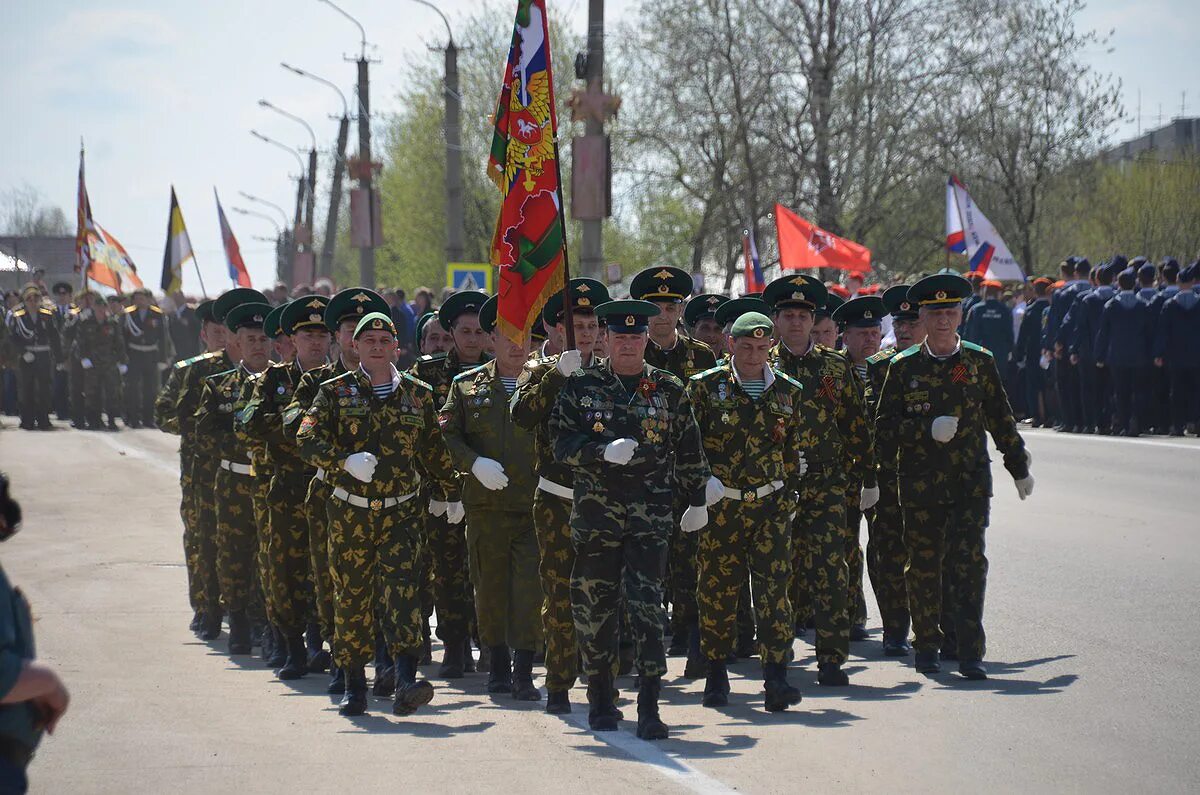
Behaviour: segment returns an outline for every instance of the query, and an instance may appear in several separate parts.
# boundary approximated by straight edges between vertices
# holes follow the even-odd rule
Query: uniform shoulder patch
[[[409,373],[405,372],[401,374],[402,378],[422,388],[431,392],[433,391],[431,385],[425,381]]]
[[[920,349],[920,345],[914,345],[897,354],[894,358],[895,361],[899,361],[910,357],[916,354]]]
[[[776,379],[790,384],[796,388],[802,390],[803,386],[799,381],[777,368],[772,367],[772,371]]]
[[[960,343],[964,349],[975,351],[985,354],[990,357],[993,355],[990,350],[977,344],[964,340]]]
[[[881,362],[884,362],[896,355],[897,351],[894,347],[881,350],[866,359],[868,364],[877,364]]]
[[[726,369],[723,365],[719,364],[716,366],[692,375],[689,380],[696,381],[701,381],[713,376],[715,374],[725,371]]]
[[[342,381],[353,380],[354,375],[352,371],[349,371],[333,377],[321,382],[320,386],[322,387],[335,385]]]

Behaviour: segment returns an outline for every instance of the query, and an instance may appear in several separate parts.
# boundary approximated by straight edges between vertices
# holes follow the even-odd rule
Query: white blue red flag
[[[951,252],[958,253],[966,253],[966,248],[963,228],[955,197],[955,186],[958,180],[952,175],[947,182],[946,191],[945,225],[946,231],[946,249]]]
[[[995,228],[973,201],[965,186],[952,174],[947,185],[947,206],[946,210],[947,248],[952,251],[965,251],[969,259],[969,269],[991,279],[1003,281],[1023,281],[1026,276]]]
[[[251,281],[246,267],[240,252],[240,248],[225,214],[214,186],[214,196],[216,200],[223,245],[225,251],[229,275],[235,286],[242,287],[251,287]]]
[[[744,232],[743,239],[745,294],[761,293],[765,288],[765,281],[762,270],[760,259],[752,229]]]

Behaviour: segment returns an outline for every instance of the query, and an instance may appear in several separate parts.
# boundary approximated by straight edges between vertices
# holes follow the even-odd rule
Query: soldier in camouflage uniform
[[[683,301],[692,293],[693,281],[687,272],[672,266],[645,269],[634,276],[630,284],[630,298],[653,302],[661,312],[649,320],[649,341],[645,354],[646,362],[654,367],[668,371],[684,382],[693,375],[711,368],[716,364],[716,355],[709,346],[677,332],[683,311]],[[688,658],[684,673],[686,678],[698,678],[705,674],[706,665],[700,649],[700,635],[696,602],[696,540],[694,536],[681,533],[677,521],[673,524],[669,556],[670,588],[669,598],[672,605],[672,635],[674,643],[686,636]],[[675,515],[677,520],[688,506],[685,494],[677,491],[675,498]]]
[[[176,363],[155,402],[155,423],[160,430],[180,436],[181,515],[184,527],[184,547],[189,586],[189,597],[194,610],[192,628],[202,640],[215,640],[220,634],[223,611],[216,565],[216,525],[214,483],[220,460],[198,443],[194,416],[202,394],[204,381],[208,376],[229,370],[241,357],[235,339],[227,334],[223,323],[214,316],[215,301],[208,300],[198,305],[196,311],[201,324],[201,338],[206,348],[205,353]],[[244,300],[266,299],[257,291],[245,289],[241,295]]]
[[[439,419],[445,443],[458,470],[465,473],[462,496],[467,515],[466,534],[472,580],[477,595],[476,610],[481,645],[491,648],[488,692],[512,694],[517,700],[536,701],[542,698],[532,679],[533,653],[543,645],[539,614],[543,594],[538,579],[538,547],[531,510],[535,484],[533,434],[512,421],[507,407],[528,354],[528,342],[518,345],[496,329],[497,298],[491,297],[479,311],[480,328],[492,335],[496,358],[455,378]]]
[[[96,430],[102,429],[101,417],[102,411],[108,413],[108,430],[117,430],[116,417],[121,413],[121,366],[125,364],[126,358],[120,319],[109,315],[107,305],[99,295],[88,290],[81,298],[85,305],[75,323],[73,359],[78,362],[81,374],[79,388],[82,398],[81,404],[72,410],[74,424]],[[71,386],[73,393],[77,386],[73,381]]]
[[[726,706],[730,689],[725,660],[734,651],[739,594],[749,572],[754,593],[767,711],[780,711],[800,702],[800,691],[787,682],[786,671],[793,638],[793,617],[787,593],[791,568],[791,532],[788,518],[797,508],[795,493],[802,470],[801,430],[810,420],[802,414],[805,405],[800,383],[769,365],[773,325],[767,316],[751,311],[733,320],[730,334],[731,360],[691,378],[687,389],[712,473],[705,500],[712,509],[708,524],[697,534],[698,598],[702,651],[709,664],[703,702],[706,707]]]
[[[595,309],[609,300],[608,291],[600,281],[586,278],[571,279],[573,307],[572,323],[576,348],[561,354],[533,359],[525,365],[510,404],[514,423],[534,432],[538,486],[533,498],[533,513],[540,554],[539,573],[543,592],[542,625],[546,647],[547,713],[566,714],[571,711],[569,691],[577,679],[578,653],[571,599],[571,574],[575,558],[570,526],[574,478],[571,468],[555,461],[549,426],[551,411],[568,376],[582,367],[592,365],[594,348],[599,332]],[[566,336],[563,295],[561,290],[549,299],[543,311],[543,324]]]
[[[234,430],[234,417],[242,407],[242,384],[252,374],[262,372],[268,365],[269,341],[262,329],[263,321],[272,308],[266,303],[242,303],[229,307],[226,302],[234,299],[218,298],[213,313],[222,316],[227,330],[236,338],[241,360],[233,369],[206,377],[195,418],[198,448],[220,461],[215,477],[217,568],[221,594],[229,614],[229,654],[242,655],[251,653],[251,613],[257,612],[257,546],[258,532],[254,507],[254,471],[248,451]]]
[[[710,475],[695,420],[681,380],[644,362],[648,318],[659,313],[657,306],[643,301],[611,301],[596,309],[610,331],[611,359],[569,376],[551,413],[550,430],[556,461],[574,468],[574,501],[570,528],[576,553],[571,586],[577,637],[588,682],[589,724],[596,731],[616,730],[618,718],[613,702],[613,669],[618,653],[618,614],[622,591],[628,607],[640,681],[637,736],[644,739],[664,739],[669,731],[660,718],[657,703],[667,663],[663,647],[662,590],[675,490],[687,495],[689,506],[680,521],[682,529],[695,532],[706,524],[705,486]]]
[[[802,447],[806,451],[808,471],[800,486],[800,508],[793,522],[793,592],[806,588],[812,599],[819,684],[830,686],[848,685],[848,677],[842,668],[849,650],[848,575],[845,551],[847,485],[871,465],[871,442],[861,394],[845,356],[813,342],[810,335],[815,308],[824,305],[827,293],[823,284],[808,275],[789,275],[769,283],[762,298],[771,306],[778,344],[773,350],[773,365],[803,385],[805,415],[814,418],[802,428]]]
[[[325,470],[332,489],[328,501],[330,566],[334,590],[335,624],[333,651],[337,665],[345,670],[345,693],[338,712],[347,716],[361,715],[367,707],[367,686],[364,667],[375,651],[375,622],[378,607],[384,637],[395,661],[394,715],[408,715],[432,699],[433,687],[426,681],[416,681],[416,668],[423,641],[420,596],[421,515],[427,508],[417,498],[418,483],[424,478],[433,482],[431,510],[445,512],[453,523],[462,522],[463,508],[456,498],[460,484],[438,428],[433,392],[428,385],[395,369],[396,331],[389,315],[371,312],[360,321],[354,333],[354,345],[359,354],[360,368],[322,383],[296,434],[300,453],[311,465]]]
[[[927,333],[925,342],[896,355],[892,360],[877,404],[876,433],[880,460],[894,461],[909,556],[907,586],[914,633],[917,671],[937,673],[942,635],[938,622],[942,598],[941,579],[950,578],[960,674],[970,679],[984,679],[985,634],[982,623],[987,564],[983,546],[991,493],[991,471],[985,435],[990,433],[1023,500],[1033,489],[1028,456],[1004,392],[996,364],[988,351],[961,339],[956,332],[962,317],[962,300],[972,293],[968,282],[955,274],[940,274],[919,280],[907,293],[908,301],[917,304]]]
[[[443,641],[444,652],[440,675],[445,678],[460,678],[468,664],[471,626],[476,611],[472,595],[466,539],[462,528],[448,524],[444,516],[432,515],[425,519],[425,539],[433,560],[434,597],[437,614],[437,637]],[[487,361],[485,349],[490,337],[479,328],[478,313],[488,298],[483,292],[463,291],[450,296],[438,311],[437,322],[443,331],[451,334],[455,346],[445,355],[422,356],[411,368],[410,373],[432,387],[439,410],[444,405],[454,377]],[[481,649],[481,671],[485,666],[484,645]]]
[[[301,376],[281,417],[284,435],[294,440],[304,416],[314,400],[321,383],[359,368],[359,358],[353,344],[353,334],[358,323],[367,313],[388,311],[386,301],[374,291],[363,288],[349,288],[338,293],[330,299],[323,313],[323,321],[327,330],[334,335],[339,353],[338,359],[307,371]],[[323,670],[328,664],[329,653],[323,650],[321,638],[332,646],[334,635],[334,600],[329,561],[327,500],[331,489],[325,470],[317,467],[308,485],[304,507],[308,531],[308,544],[314,596],[320,637],[310,644],[307,666],[310,670]],[[342,695],[345,691],[344,670],[332,664],[327,692]]]
[[[688,331],[690,338],[708,345],[719,361],[727,355],[725,332],[725,326],[717,320],[716,313],[721,306],[731,300],[728,296],[714,294],[700,294],[689,298],[683,311],[683,322]]]

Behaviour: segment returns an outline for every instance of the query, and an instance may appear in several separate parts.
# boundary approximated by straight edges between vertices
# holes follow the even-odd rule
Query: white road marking
[[[1175,442],[1163,441],[1152,438],[1125,437],[1084,434],[1070,434],[1041,429],[1019,428],[1020,433],[1036,438],[1052,438],[1056,439],[1130,444],[1188,450],[1194,452],[1200,452],[1200,444],[1195,445]]]

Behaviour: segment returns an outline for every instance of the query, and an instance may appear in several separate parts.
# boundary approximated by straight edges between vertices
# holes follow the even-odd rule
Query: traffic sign
[[[446,272],[447,286],[457,290],[479,290],[490,294],[494,294],[493,279],[494,268],[490,265],[485,263],[448,263]]]

